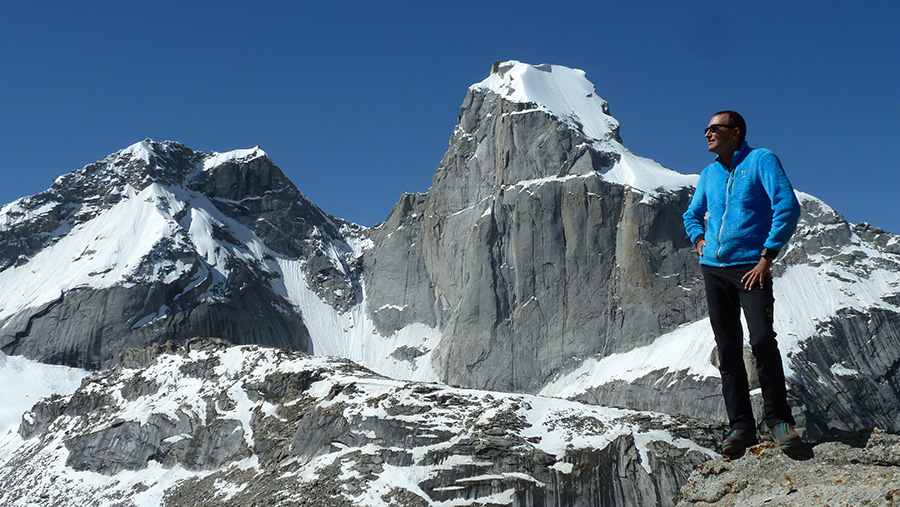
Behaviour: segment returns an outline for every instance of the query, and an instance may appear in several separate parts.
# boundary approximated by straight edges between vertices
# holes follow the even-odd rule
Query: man
[[[755,419],[753,415],[747,375],[743,360],[743,337],[740,315],[743,307],[764,401],[764,420],[781,449],[788,450],[801,444],[787,400],[782,361],[773,327],[773,291],[770,270],[774,260],[794,232],[800,215],[800,205],[777,157],[767,149],[751,149],[745,141],[746,123],[737,112],[723,111],[714,115],[705,131],[709,151],[717,155],[716,161],[703,170],[690,206],[683,216],[685,228],[698,253],[705,284],[710,320],[718,348],[723,394],[731,430],[723,443],[723,454],[734,455],[757,443]]]

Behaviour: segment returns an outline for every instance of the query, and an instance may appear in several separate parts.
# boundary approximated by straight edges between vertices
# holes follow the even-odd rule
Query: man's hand
[[[705,239],[700,239],[696,244],[696,253],[700,256],[702,256],[702,250],[706,243]]]
[[[770,273],[772,262],[772,260],[765,257],[761,257],[759,262],[748,272],[742,277],[742,281],[746,290],[750,290],[757,285],[758,285],[760,289],[764,288],[764,282],[766,278]]]

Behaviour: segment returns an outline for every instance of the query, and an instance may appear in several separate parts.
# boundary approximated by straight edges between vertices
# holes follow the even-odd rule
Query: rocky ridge
[[[503,394],[387,379],[345,360],[308,356],[299,352],[253,346],[234,346],[216,339],[191,339],[179,345],[168,343],[126,353],[119,367],[90,376],[72,396],[47,398],[25,414],[18,433],[0,444],[1,503],[8,506],[84,504],[116,506],[145,505],[197,505],[438,506],[442,505],[615,506],[674,505],[690,471],[711,456],[721,426],[664,415],[598,407],[525,395]]]

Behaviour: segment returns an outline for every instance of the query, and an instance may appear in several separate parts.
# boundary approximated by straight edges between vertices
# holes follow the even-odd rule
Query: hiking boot
[[[726,437],[722,444],[723,455],[731,456],[742,453],[747,447],[757,444],[756,433],[754,429],[736,428]]]
[[[784,451],[796,448],[803,444],[801,439],[795,430],[792,424],[785,422],[774,425],[769,429],[775,441],[779,446]]]

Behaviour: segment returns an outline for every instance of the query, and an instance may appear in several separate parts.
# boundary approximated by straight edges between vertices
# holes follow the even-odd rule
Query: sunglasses
[[[716,133],[718,132],[720,128],[735,128],[735,126],[720,124],[713,124],[711,125],[710,125],[704,129],[704,136],[708,133]]]

